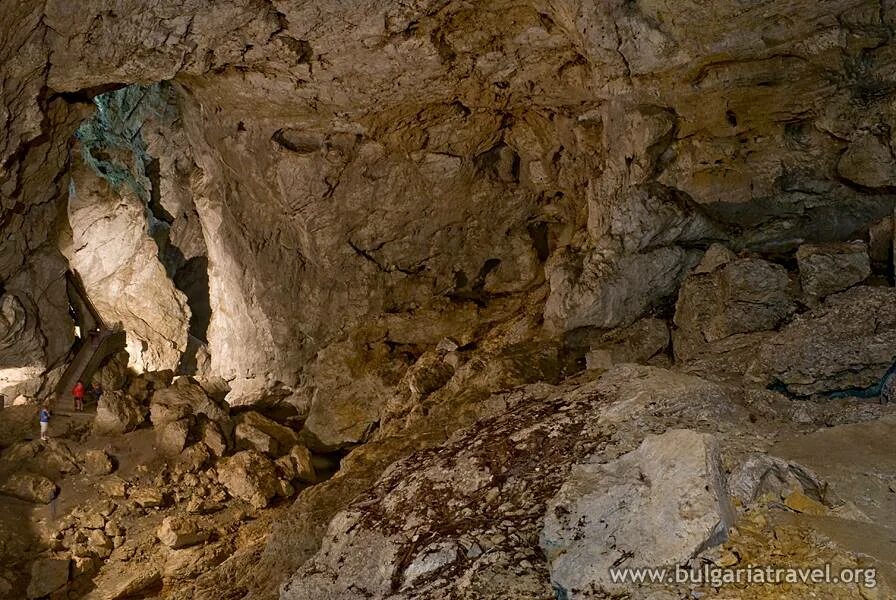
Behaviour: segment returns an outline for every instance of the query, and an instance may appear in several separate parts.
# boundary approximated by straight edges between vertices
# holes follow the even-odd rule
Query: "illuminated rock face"
[[[69,218],[73,231],[73,252],[69,263],[80,274],[86,289],[97,309],[108,324],[121,323],[127,332],[127,349],[133,367],[139,371],[151,370],[176,369],[186,348],[190,311],[183,293],[176,289],[158,258],[158,247],[148,233],[144,205],[130,190],[123,186],[116,190],[85,166],[72,171]]]
[[[168,237],[191,263],[189,280],[207,279],[206,306],[197,310],[187,290],[193,321],[205,322],[189,353],[201,346],[208,371],[232,382],[232,402],[252,402],[297,388],[305,362],[333,340],[383,312],[414,324],[416,311],[444,298],[475,304],[547,284],[546,320],[553,329],[625,325],[673,295],[697,248],[722,239],[737,249],[790,250],[802,243],[847,240],[893,210],[894,161],[887,150],[891,134],[891,9],[858,0],[763,2],[749,10],[697,2],[584,3],[571,0],[542,7],[514,0],[480,6],[431,2],[263,6],[237,0],[152,7],[129,1],[101,14],[60,1],[5,12],[0,26],[15,37],[3,50],[11,83],[1,97],[9,125],[0,141],[5,235],[0,266],[9,293],[41,314],[33,321],[40,330],[65,321],[60,286],[38,299],[28,278],[16,280],[40,253],[53,254],[66,227],[59,210],[68,194],[67,140],[89,109],[88,98],[113,86],[171,80],[177,121],[142,131],[147,156],[156,159],[158,201],[173,219]],[[28,335],[13,343],[40,373],[58,360],[70,341],[54,333],[48,347],[35,351]],[[168,345],[147,344],[145,365],[168,364],[185,348],[182,335],[164,332]],[[182,328],[182,297],[164,327]],[[649,270],[650,295],[637,278],[618,271]],[[380,329],[367,332],[368,341],[391,338]]]
[[[114,7],[52,0],[11,4],[0,12],[0,116],[0,394],[44,397],[54,386],[74,341],[63,273],[76,267],[105,318],[126,327],[133,367],[191,372],[210,395],[286,415],[312,450],[343,453],[370,440],[353,459],[358,478],[338,481],[326,509],[363,491],[376,472],[419,445],[433,444],[506,402],[500,395],[520,385],[553,386],[584,369],[586,354],[650,318],[665,335],[641,361],[742,384],[745,374],[799,395],[871,388],[893,360],[889,321],[877,328],[846,318],[889,306],[893,221],[896,200],[895,7],[869,0],[719,2],[642,0],[391,1],[119,0]],[[264,560],[268,593],[315,551],[327,524],[314,517],[273,537]],[[460,557],[458,549],[438,544],[414,560],[410,582]],[[830,250],[858,238],[871,243],[872,254]],[[232,441],[220,432],[213,445],[222,453]],[[85,120],[102,125],[92,138],[85,131]]]

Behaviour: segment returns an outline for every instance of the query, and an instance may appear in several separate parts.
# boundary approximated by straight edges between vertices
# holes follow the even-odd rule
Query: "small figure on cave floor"
[[[82,381],[78,379],[78,381],[72,390],[72,394],[74,401],[74,409],[79,412],[83,411],[84,405],[84,398],[86,391],[85,387]]]
[[[101,385],[95,381],[91,384],[90,394],[94,401],[98,404],[103,392]]]
[[[48,433],[51,414],[49,406],[47,404],[43,404],[40,409],[39,413],[39,417],[41,440],[45,441],[49,439],[49,435]]]

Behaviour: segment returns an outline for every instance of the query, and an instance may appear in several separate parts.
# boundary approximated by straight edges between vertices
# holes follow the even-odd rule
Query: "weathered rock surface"
[[[313,449],[329,451],[356,444],[366,440],[375,425],[380,419],[386,402],[392,391],[374,369],[376,362],[365,364],[364,359],[375,357],[357,354],[349,344],[333,344],[318,356],[310,369],[312,381],[305,389],[311,400],[310,410],[302,432]]]
[[[559,594],[569,598],[586,597],[586,590],[622,591],[627,588],[611,580],[610,569],[620,566],[635,567],[683,564],[703,550],[724,541],[735,519],[718,447],[711,436],[687,430],[672,430],[657,436],[648,436],[637,450],[609,463],[587,462],[574,467],[569,478],[548,504],[540,544],[546,555],[552,583]]]
[[[0,492],[11,495],[26,501],[30,502],[46,504],[52,501],[56,496],[58,490],[56,485],[48,478],[38,474],[23,472],[10,474],[0,485]]]
[[[187,377],[180,377],[174,381],[172,385],[159,389],[153,394],[150,409],[157,417],[153,418],[153,423],[174,420],[190,415],[204,415],[209,419],[223,426],[229,426],[229,407],[221,404],[210,398],[199,384]]]
[[[172,456],[180,454],[184,449],[186,445],[190,430],[190,421],[187,419],[179,419],[181,420],[167,422],[155,428],[157,445],[161,453],[165,455]]]
[[[99,450],[87,450],[80,455],[80,464],[83,471],[92,476],[100,476],[109,474],[114,470],[115,466],[110,456],[105,451]]]
[[[76,162],[79,166],[72,171],[72,191],[69,201],[69,218],[72,228],[74,250],[69,262],[80,274],[90,298],[105,320],[110,323],[120,322],[127,333],[127,351],[133,366],[139,370],[176,369],[186,346],[190,311],[184,295],[176,289],[158,258],[158,247],[150,235],[144,204],[127,185],[123,185],[117,189],[83,164]]]
[[[128,371],[129,357],[125,350],[115,354],[98,370],[94,374],[91,382],[99,384],[102,390],[107,391],[115,391],[123,389],[126,385],[130,374]]]
[[[794,394],[803,395],[855,388],[866,388],[879,383],[896,358],[896,289],[880,287],[859,286],[827,298],[823,304],[809,312],[796,316],[794,320],[761,346],[753,373],[763,381],[770,383],[779,382]]]
[[[160,542],[173,549],[178,549],[183,548],[204,542],[208,539],[209,533],[202,530],[195,520],[185,517],[166,517],[163,521],[156,534]]]
[[[675,358],[687,369],[705,376],[722,377],[728,372],[742,377],[755,357],[756,349],[768,336],[762,332],[773,331],[796,311],[793,291],[787,271],[781,266],[759,259],[746,258],[738,259],[726,253],[724,248],[719,248],[697,267],[684,281],[679,292],[675,308],[673,342]]]
[[[227,452],[228,446],[227,440],[216,423],[212,421],[205,420],[200,422],[199,427],[199,436],[202,441],[216,457],[221,457]]]
[[[265,456],[254,450],[246,450],[237,453],[219,462],[217,467],[218,473],[218,479],[232,496],[244,500],[256,508],[263,508],[275,497],[280,489],[276,472],[272,463]]]
[[[201,370],[230,384],[229,401],[277,403],[288,397],[309,414],[304,433],[317,450],[344,450],[364,442],[383,442],[366,456],[379,465],[506,407],[496,392],[523,384],[555,385],[568,374],[560,342],[537,337],[521,320],[544,315],[551,331],[628,326],[654,308],[662,312],[701,249],[718,240],[735,249],[784,255],[802,244],[850,240],[893,212],[894,5],[869,0],[702,2],[392,2],[264,3],[236,0],[218,2],[82,4],[52,0],[45,3],[8,3],[0,13],[3,129],[0,133],[0,394],[46,397],[72,343],[63,272],[81,258],[102,309],[126,323],[134,365]],[[775,335],[765,298],[730,318],[729,308],[715,312],[710,353],[696,351],[679,361],[701,373],[741,371],[759,346],[775,352],[764,373],[800,394],[868,383],[889,360],[885,305],[869,301],[862,311],[824,321],[829,303]],[[617,384],[631,418],[610,406],[599,414],[635,445],[640,434],[679,414],[721,427],[739,428],[752,410],[728,401],[725,389],[683,376],[612,367],[613,376],[644,376]],[[465,556],[450,539],[414,545],[387,591],[409,595],[432,584],[432,597],[445,596],[434,580]],[[520,573],[516,547],[487,577],[469,584],[474,595],[509,586],[515,596],[549,596],[542,562]],[[103,572],[95,596],[152,595],[161,587],[161,566],[130,557],[132,572]],[[87,172],[72,149],[71,136],[91,111],[129,142],[99,146],[94,161],[117,168]],[[451,367],[403,380],[407,370],[446,336],[459,343]],[[508,343],[496,351],[481,332],[501,320]],[[375,476],[335,483],[346,503]],[[228,593],[245,592],[233,562],[225,567]],[[275,588],[288,572],[285,566],[255,585]],[[759,405],[769,401],[764,391],[742,392]],[[122,89],[92,100],[112,86],[169,82]],[[283,552],[283,561],[300,561],[312,540],[298,553]],[[404,381],[413,397],[391,402]],[[881,329],[860,324],[883,314]],[[349,357],[339,356],[344,339],[351,339]],[[246,549],[244,561],[252,565],[259,551]],[[174,102],[152,104],[162,92]]]
[[[291,429],[263,416],[254,410],[239,414],[235,419],[235,425],[234,433],[237,449],[253,449],[273,457],[278,457],[288,453],[300,441],[297,433]]]
[[[646,318],[640,320],[628,327],[610,332],[591,347],[586,355],[586,365],[588,369],[606,369],[614,364],[628,362],[643,363],[668,347],[670,340],[669,328],[665,321],[654,318]]]
[[[863,281],[871,274],[871,266],[867,245],[862,242],[835,244],[809,244],[800,246],[796,254],[803,291],[813,297],[821,298],[846,289]]]
[[[96,416],[94,422],[94,427],[98,432],[110,434],[119,434],[131,431],[143,424],[147,415],[147,409],[131,396],[119,391],[104,393],[97,405]]]
[[[600,434],[581,421],[597,397],[587,388],[571,395],[555,394],[547,400],[521,393],[509,399],[515,410],[455,436],[446,446],[426,451],[393,465],[370,492],[331,521],[320,552],[291,578],[281,593],[289,600],[404,596],[422,598],[485,594],[496,589],[518,598],[539,598],[551,595],[545,567],[536,550],[539,520],[545,503],[561,484],[568,460],[583,457],[600,442]],[[534,572],[516,572],[518,561],[531,561]],[[461,576],[447,578],[440,575],[463,568]],[[455,524],[448,528],[436,527],[436,522]],[[557,411],[562,405],[582,409]],[[424,537],[418,534],[422,530],[431,532]]]
[[[550,326],[561,331],[587,326],[610,328],[628,325],[668,296],[674,294],[687,272],[697,261],[697,255],[677,247],[668,247],[641,254],[621,257],[606,256],[601,253],[575,258],[570,262],[555,265],[550,271],[551,294],[545,306],[545,319]]]
[[[44,558],[36,561],[32,564],[30,581],[27,592],[27,598],[32,599],[41,598],[51,594],[65,585],[69,579],[70,560],[66,559]]]

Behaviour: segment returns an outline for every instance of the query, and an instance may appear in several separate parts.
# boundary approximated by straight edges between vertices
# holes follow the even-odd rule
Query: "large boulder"
[[[229,422],[229,408],[225,404],[220,404],[208,396],[203,388],[196,382],[186,377],[180,377],[169,386],[155,392],[152,398],[151,409],[158,417],[162,421],[182,418],[181,414],[203,415],[220,424],[225,424]]]
[[[812,297],[821,298],[846,289],[863,281],[871,274],[871,265],[867,246],[863,241],[848,243],[808,244],[801,245],[796,254],[799,268],[800,280],[804,292]]]
[[[723,377],[730,372],[739,377],[743,374],[758,346],[767,336],[766,332],[774,330],[796,310],[792,286],[787,271],[782,267],[764,260],[752,258],[736,258],[723,247],[715,246],[708,252],[704,259],[682,284],[675,309],[673,338],[674,356],[687,370],[711,377]]]
[[[8,475],[0,485],[0,493],[7,494],[29,502],[47,504],[55,498],[57,493],[57,486],[48,478],[37,474],[25,472],[19,472]]]
[[[759,349],[758,358],[750,370],[759,382],[769,384],[781,384],[791,393],[802,395],[875,386],[879,383],[896,359],[896,288],[859,286],[828,297],[823,304],[809,312],[799,315],[776,335],[767,340]]]
[[[870,132],[865,132],[858,136],[849,146],[840,158],[837,164],[837,173],[843,178],[868,188],[876,188],[896,186],[896,162],[889,144]]]
[[[220,428],[215,422],[205,419],[200,419],[198,428],[199,438],[209,449],[216,457],[222,457],[227,452],[228,446],[228,442]]]
[[[575,466],[570,477],[548,504],[540,544],[548,560],[552,583],[563,598],[586,598],[584,590],[626,591],[612,580],[610,569],[624,563],[624,567],[657,567],[684,563],[706,548],[724,541],[735,516],[730,500],[719,453],[712,436],[688,430],[671,430],[661,435],[649,435],[637,450],[608,463],[588,462]]]
[[[135,376],[130,379],[127,390],[128,394],[142,401],[148,400],[154,391],[163,389],[171,385],[174,373],[169,368],[157,371],[146,371]]]
[[[70,559],[41,558],[32,563],[31,572],[31,578],[27,590],[27,599],[34,599],[46,597],[63,587],[68,582],[70,571]]]
[[[760,259],[745,258],[731,261],[710,272],[695,273],[684,281],[679,292],[674,321],[677,328],[675,336],[676,356],[685,358],[704,351],[708,344],[736,334],[773,330],[796,309],[787,272],[783,267]]]
[[[377,356],[366,356],[348,343],[335,343],[322,350],[309,368],[310,380],[302,390],[311,400],[310,410],[302,431],[303,440],[313,449],[319,451],[332,451],[355,445],[366,441],[382,416],[387,401],[395,392],[375,370],[375,365],[382,359]]]
[[[217,468],[219,481],[233,497],[241,499],[258,508],[263,508],[276,496],[280,488],[276,470],[272,462],[259,452],[252,450],[246,450],[237,453],[230,457],[219,461]]]
[[[119,391],[105,392],[98,403],[96,415],[94,422],[94,427],[97,432],[105,434],[122,434],[138,428],[145,420],[147,413],[147,409],[131,396]]]
[[[79,464],[82,471],[92,476],[97,476],[106,475],[112,472],[115,467],[111,457],[103,450],[90,449],[82,452],[79,457]]]
[[[272,420],[254,411],[249,411],[238,415],[235,419],[236,426],[234,432],[237,449],[254,449],[274,457],[282,456],[298,443],[299,437],[295,431]]]
[[[162,453],[168,456],[178,455],[185,448],[189,434],[190,426],[190,421],[187,419],[168,422],[156,427],[156,442],[157,446]]]
[[[176,369],[187,346],[188,325],[191,313],[186,296],[175,286],[160,258],[159,246],[150,234],[152,228],[145,202],[130,185],[114,186],[80,159],[80,153],[73,153],[70,184],[72,188],[68,204],[68,220],[71,226],[73,245],[70,261],[72,267],[78,271],[91,300],[108,322],[121,322],[127,333],[127,349],[131,363],[138,370]]]
[[[688,271],[699,259],[699,254],[676,246],[670,246],[635,254],[619,256],[611,252],[597,251],[585,256],[571,256],[563,260],[558,259],[549,269],[551,291],[544,308],[545,323],[556,331],[566,331],[581,327],[613,328],[628,325],[676,291]]]
[[[100,385],[101,389],[107,392],[121,390],[126,385],[129,373],[128,369],[129,357],[127,351],[120,351],[111,356],[104,365],[94,373],[91,379],[92,382]]]
[[[300,444],[293,447],[288,454],[278,459],[276,463],[288,480],[297,479],[304,482],[312,483],[316,482],[317,478],[313,457],[310,451],[304,446]]]

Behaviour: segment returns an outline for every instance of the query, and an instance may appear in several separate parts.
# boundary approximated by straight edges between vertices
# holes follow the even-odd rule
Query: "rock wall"
[[[669,300],[700,249],[720,239],[736,249],[788,251],[805,241],[833,241],[867,234],[867,227],[893,211],[890,92],[893,88],[892,7],[866,1],[723,3],[710,7],[698,2],[416,2],[399,6],[384,2],[314,5],[241,1],[218,3],[119,4],[113,12],[49,1],[44,9],[5,15],[3,26],[20,36],[15,60],[4,104],[14,126],[3,134],[5,207],[40,205],[13,180],[48,159],[29,140],[51,140],[62,147],[72,130],[41,118],[117,85],[171,80],[182,112],[176,127],[189,150],[184,163],[159,164],[169,199],[190,187],[189,228],[200,224],[207,245],[210,315],[207,334],[212,370],[232,382],[235,401],[259,399],[265,389],[295,389],[303,380],[301,364],[372,314],[388,313],[414,324],[416,312],[440,299],[481,304],[549,282],[545,321],[554,330],[625,325]],[[390,331],[377,330],[364,343],[390,339]],[[28,218],[45,229],[45,216]],[[43,202],[58,207],[58,193]]]

